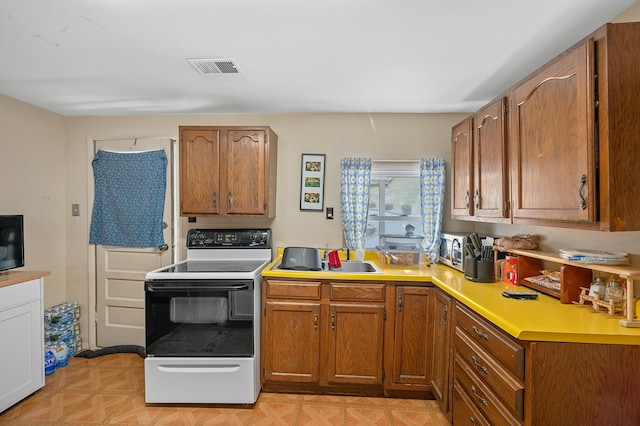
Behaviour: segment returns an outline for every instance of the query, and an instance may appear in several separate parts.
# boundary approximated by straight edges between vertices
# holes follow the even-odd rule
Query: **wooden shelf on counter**
[[[640,268],[629,265],[621,265],[595,264],[565,260],[557,254],[535,250],[527,250],[511,249],[503,252],[519,256],[518,265],[518,281],[520,285],[524,285],[559,299],[561,303],[571,303],[578,302],[582,287],[588,286],[592,278],[592,271],[596,271],[611,274],[615,274],[626,280],[626,319],[620,320],[620,325],[627,327],[640,327],[640,320],[635,319],[634,286],[634,280],[640,280]],[[537,286],[529,281],[524,281],[524,278],[538,275],[543,268],[542,261],[550,262],[562,265],[560,272],[560,291]]]

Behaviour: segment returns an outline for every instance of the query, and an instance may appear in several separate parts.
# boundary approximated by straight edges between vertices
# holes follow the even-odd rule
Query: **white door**
[[[146,151],[164,149],[168,158],[164,214],[163,220],[165,247],[131,248],[96,245],[96,344],[100,347],[119,345],[145,345],[144,279],[147,272],[173,263],[173,160],[172,139],[166,138],[149,139],[94,141],[94,154],[99,150],[121,152]]]

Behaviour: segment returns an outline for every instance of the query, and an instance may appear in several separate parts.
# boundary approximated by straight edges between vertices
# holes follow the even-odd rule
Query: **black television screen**
[[[24,267],[24,243],[23,220],[23,215],[0,215],[0,271],[4,271],[10,269]]]

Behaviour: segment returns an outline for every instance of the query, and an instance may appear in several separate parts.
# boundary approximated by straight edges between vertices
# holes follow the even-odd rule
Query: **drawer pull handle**
[[[334,331],[335,329],[335,313],[331,313],[331,317],[330,315],[331,321],[331,330]]]
[[[489,405],[488,404],[486,399],[481,397],[476,393],[476,389],[475,386],[472,386],[472,391],[474,396],[485,406]]]
[[[490,339],[489,338],[487,334],[482,332],[482,331],[478,329],[479,328],[474,325],[473,324],[472,328],[476,334],[486,340]]]
[[[578,191],[578,195],[580,199],[580,206],[582,210],[586,209],[587,208],[587,204],[583,194],[583,190],[586,183],[587,179],[586,175],[582,174],[580,180],[580,185]]]
[[[476,423],[475,418],[472,416],[469,417],[469,418],[472,425],[475,425]]]
[[[314,330],[317,330],[318,328],[318,314],[316,311],[314,314]]]
[[[482,370],[483,373],[488,374],[488,368],[478,363],[477,359],[475,355],[472,355],[471,358],[473,362],[478,368]]]

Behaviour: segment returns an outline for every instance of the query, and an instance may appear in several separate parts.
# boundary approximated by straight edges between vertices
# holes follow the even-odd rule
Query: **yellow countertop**
[[[444,265],[418,266],[383,265],[378,263],[367,253],[365,260],[372,261],[382,270],[382,274],[368,273],[341,273],[318,271],[287,271],[270,269],[281,261],[281,255],[263,270],[263,277],[276,277],[298,279],[376,281],[391,281],[432,283],[514,337],[525,341],[541,341],[640,345],[640,328],[628,328],[620,326],[618,322],[621,316],[611,317],[603,313],[597,313],[587,306],[561,304],[558,299],[542,294],[535,300],[516,300],[503,297],[502,291],[534,291],[525,287],[507,284],[503,282],[489,283],[479,283],[466,280],[461,272]]]

